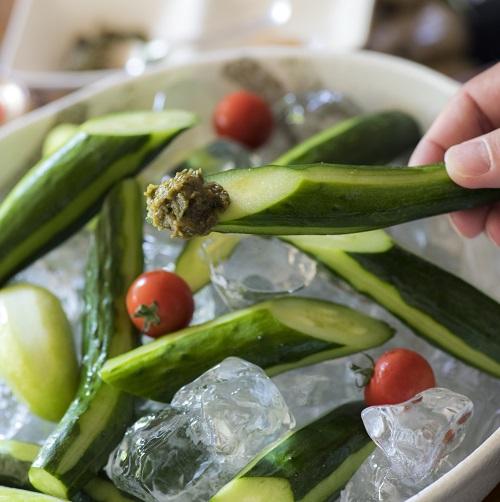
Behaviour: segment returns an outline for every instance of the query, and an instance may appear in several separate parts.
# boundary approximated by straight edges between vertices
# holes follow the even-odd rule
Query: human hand
[[[500,62],[464,84],[458,92],[428,130],[411,156],[410,165],[421,165],[444,161],[449,175],[457,184],[467,188],[500,188]],[[452,223],[458,233],[465,237],[472,238],[484,231],[496,245],[500,247],[500,202],[490,206],[456,212],[450,215]]]

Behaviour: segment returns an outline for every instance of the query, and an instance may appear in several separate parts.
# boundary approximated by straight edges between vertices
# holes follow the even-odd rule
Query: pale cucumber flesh
[[[181,276],[188,284],[192,293],[196,293],[206,285],[210,283],[210,264],[206,252],[210,255],[214,265],[230,256],[235,247],[242,238],[236,235],[220,234],[211,234],[210,236],[200,237],[196,237],[187,241],[184,248],[178,258],[175,265],[175,273]]]
[[[294,502],[294,497],[289,483],[286,479],[280,478],[256,477],[245,477],[239,478],[232,481],[220,490],[215,496],[210,499],[210,502],[271,502]]]
[[[40,493],[25,490],[16,488],[11,488],[3,486],[0,486],[0,500],[3,500],[11,502],[58,502],[68,500],[54,497]]]
[[[377,337],[375,333],[379,332],[382,325],[379,321],[351,308],[338,304],[333,309],[331,303],[318,301],[311,305],[297,297],[292,297],[289,302],[275,302],[270,305],[270,311],[273,317],[279,322],[293,330],[299,331],[305,335],[327,342],[333,342],[340,345],[363,348]]]
[[[123,136],[127,136],[144,135],[171,130],[173,131],[193,125],[197,122],[197,118],[193,113],[183,110],[170,109],[162,111],[138,111],[124,112],[119,115],[113,114],[102,116],[87,121],[79,128],[90,135]]]
[[[20,400],[29,406],[31,412],[44,419],[55,422],[61,419],[74,397],[78,386],[79,372],[78,362],[71,327],[59,299],[46,289],[36,285],[20,283],[0,289],[0,337],[2,341],[2,349],[0,353],[0,374]]]

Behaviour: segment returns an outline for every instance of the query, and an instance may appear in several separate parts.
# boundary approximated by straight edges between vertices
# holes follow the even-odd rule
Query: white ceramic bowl
[[[93,116],[124,109],[150,108],[160,91],[167,106],[184,107],[197,112],[202,117],[202,124],[175,141],[159,161],[170,165],[189,148],[202,144],[212,137],[210,118],[215,101],[229,91],[248,84],[270,90],[263,75],[271,76],[284,92],[323,87],[341,90],[357,102],[365,112],[387,108],[400,108],[414,115],[423,129],[427,128],[459,87],[455,82],[422,66],[389,56],[369,52],[331,53],[284,49],[259,49],[208,54],[193,63],[159,68],[135,79],[113,77],[96,87],[88,87],[31,113],[0,128],[0,155],[2,159],[0,174],[0,197],[5,194],[26,169],[37,160],[44,136],[56,123],[64,121],[80,121]],[[451,501],[458,502],[480,501],[500,480],[500,430],[496,430],[481,446],[449,473],[410,500],[421,502]],[[483,237],[470,241],[460,239],[447,224],[438,218],[425,221],[422,226],[430,243],[439,243],[442,238],[450,239],[468,260],[465,264],[455,263],[457,272],[496,298],[500,298],[500,269],[492,264],[500,261],[500,252]],[[256,65],[250,73],[240,69],[236,80],[228,76],[228,67],[237,65],[249,61]],[[426,253],[444,266],[448,265],[448,258],[438,253],[432,256],[432,245]]]
[[[15,0],[9,23],[0,48],[0,62],[5,71],[32,88],[49,89],[75,89],[106,77],[119,71],[115,69],[68,71],[68,61],[71,51],[79,37],[96,36],[104,30],[116,32],[134,31],[158,42],[161,51],[166,50],[170,58],[187,60],[198,52],[248,43],[249,39],[258,37],[282,41],[339,49],[358,49],[366,42],[369,32],[374,0],[308,0],[220,0],[105,0],[86,0],[82,2],[69,2],[65,0]],[[135,76],[142,71],[142,64],[131,64],[127,71]]]

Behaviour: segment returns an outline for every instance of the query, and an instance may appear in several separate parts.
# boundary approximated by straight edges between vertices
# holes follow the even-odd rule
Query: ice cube
[[[169,405],[156,410],[137,421],[127,432],[121,443],[110,457],[106,469],[107,473],[119,488],[146,501],[194,502],[207,500],[263,449],[290,430],[295,423],[279,392],[267,375],[257,366],[237,358],[228,358],[179,391]]]
[[[360,113],[360,108],[341,92],[327,89],[285,94],[281,100],[275,104],[275,113],[278,118],[278,122],[295,144],[308,138],[314,134],[344,120]]]
[[[451,467],[448,463],[442,464],[435,473],[421,482],[411,486],[404,484],[391,468],[391,461],[380,448],[377,448],[363,463],[346,485],[341,494],[340,502],[380,502],[384,501],[393,502],[403,502],[419,492],[448,471]]]
[[[214,446],[222,462],[239,469],[245,465],[267,445],[276,440],[295,426],[295,421],[278,389],[261,368],[240,358],[230,357],[181,389],[172,400],[173,405],[188,408],[203,415],[207,429],[213,433]]]
[[[160,232],[150,224],[144,224],[144,231],[143,249],[145,265],[145,270],[152,270],[162,268],[168,270],[173,271],[175,267],[175,263],[186,242],[179,238],[171,238],[171,231],[165,230]]]
[[[370,407],[362,411],[362,417],[367,431],[379,447],[363,463],[341,493],[341,502],[402,502],[416,494],[454,467],[448,458],[449,453],[461,444],[473,410],[472,402],[464,396],[443,388],[430,389],[399,405]]]
[[[362,389],[356,386],[356,376],[350,368],[350,362],[344,358],[326,361],[276,375],[272,379],[280,391],[296,420],[296,426],[303,426],[326,412],[346,402],[362,399]]]
[[[27,406],[19,401],[12,393],[8,385],[0,377],[0,439],[12,439],[22,426],[29,415],[29,410]]]
[[[201,169],[204,175],[232,169],[247,168],[258,166],[262,163],[259,156],[238,143],[225,139],[219,139],[191,152],[189,156],[174,169],[174,171],[181,171],[185,169],[192,169],[196,170]]]
[[[206,493],[215,491],[215,484],[221,466],[214,460],[214,454],[209,437],[203,435],[204,430],[199,428],[193,429],[193,416],[186,410],[170,406],[166,406],[161,410],[141,418],[128,430],[119,446],[110,457],[106,468],[108,475],[119,488],[143,500],[154,502],[167,499],[174,501],[207,501]]]
[[[362,417],[366,430],[375,443],[382,449],[391,462],[391,468],[404,484],[413,485],[419,483],[438,469],[452,451],[462,443],[466,429],[473,412],[473,404],[471,400],[462,395],[444,388],[432,388],[418,394],[413,398],[401,404],[369,407],[362,411]]]
[[[208,240],[202,249],[205,258],[209,263],[212,282],[229,308],[236,309],[296,292],[308,286],[314,278],[316,271],[316,262],[294,247],[275,238],[251,236],[241,238],[228,258],[219,255],[223,248],[217,246],[210,246]]]

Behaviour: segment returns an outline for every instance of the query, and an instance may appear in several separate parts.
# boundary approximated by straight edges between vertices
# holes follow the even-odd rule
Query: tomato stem
[[[140,304],[136,310],[133,316],[135,318],[142,318],[144,321],[144,325],[142,330],[145,334],[149,330],[152,324],[159,325],[161,321],[161,319],[157,312],[158,308],[158,304],[155,300],[151,305]]]
[[[361,353],[370,360],[370,366],[366,367],[361,367],[352,363],[351,363],[349,367],[357,376],[361,376],[356,380],[356,386],[359,388],[363,388],[367,386],[374,373],[374,369],[375,363],[374,359],[369,355],[365,353]]]

